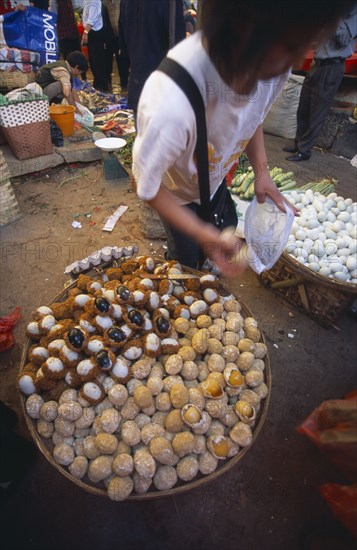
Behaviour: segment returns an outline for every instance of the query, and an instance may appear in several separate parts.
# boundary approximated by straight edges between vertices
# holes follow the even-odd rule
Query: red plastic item
[[[227,187],[229,187],[236,172],[238,166],[238,162],[234,163],[234,164],[226,175],[226,181]]]
[[[304,422],[298,427],[297,431],[309,437],[348,477],[353,482],[357,482],[357,432],[356,428],[357,420],[357,391],[352,391],[346,399],[325,401],[318,408],[314,410]]]
[[[321,486],[319,491],[330,507],[333,513],[356,538],[357,536],[357,484],[349,486],[345,486],[332,483],[328,483]]]
[[[77,29],[81,37],[83,35],[84,31],[84,27],[81,21],[79,22],[77,22]]]
[[[6,351],[10,349],[14,344],[14,338],[12,332],[14,328],[17,323],[21,318],[21,310],[19,306],[17,306],[10,315],[6,316],[0,318],[0,351]]]
[[[0,15],[14,11],[14,8],[12,7],[11,6],[10,0],[0,0]]]
[[[346,59],[345,63],[345,67],[344,74],[347,75],[357,75],[357,51],[351,55],[353,56]],[[309,50],[305,57],[304,61],[300,67],[296,70],[307,72],[310,68],[314,55],[313,50]]]

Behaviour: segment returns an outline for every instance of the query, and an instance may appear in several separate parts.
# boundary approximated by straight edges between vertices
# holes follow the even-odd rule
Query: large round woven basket
[[[357,296],[357,285],[339,281],[325,277],[311,270],[285,251],[280,258],[271,269],[262,273],[259,277],[264,286],[276,292],[294,306],[308,315],[321,325],[327,328],[335,325],[340,317],[352,304]]]
[[[241,449],[237,455],[224,461],[220,460],[221,465],[211,474],[204,476],[202,475],[190,482],[180,484],[169,490],[152,490],[143,494],[131,494],[127,500],[144,500],[157,499],[186,492],[201,486],[216,479],[236,466],[249,450],[257,438],[263,426],[266,419],[269,405],[271,389],[271,375],[269,358],[267,354],[264,359],[265,363],[265,382],[268,388],[268,394],[264,401],[254,428],[252,443],[247,447]],[[52,450],[54,446],[51,440],[46,440],[40,437],[36,429],[35,422],[26,414],[25,405],[26,398],[21,394],[21,404],[28,428],[38,448],[48,461],[64,476],[80,488],[91,494],[108,498],[107,492],[103,489],[96,486],[86,477],[83,481],[79,480],[70,474],[68,470],[56,463],[52,455]],[[75,282],[57,295],[48,305],[54,302],[60,302],[65,300],[67,296],[68,290],[75,287]],[[20,367],[20,373],[26,364],[28,351],[31,344],[31,340],[27,340],[23,350]],[[242,314],[244,318],[253,316],[246,305],[237,297],[242,307]],[[205,274],[198,271],[185,267],[183,272],[201,275]],[[221,284],[219,290],[223,295],[227,295],[231,294]],[[95,275],[97,270],[94,270],[85,274],[89,275]],[[263,335],[260,342],[265,342]],[[107,268],[110,264],[102,264]]]

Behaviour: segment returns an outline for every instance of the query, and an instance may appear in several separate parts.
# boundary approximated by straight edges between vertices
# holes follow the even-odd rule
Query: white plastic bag
[[[75,117],[76,121],[85,126],[92,127],[94,124],[94,116],[92,112],[87,108],[80,104],[76,102],[76,106],[79,113],[75,113]]]
[[[258,203],[255,196],[246,212],[244,229],[247,246],[247,253],[249,265],[255,272],[259,274],[265,270],[269,269],[274,265],[281,255],[289,238],[294,218],[294,212],[289,206],[285,204],[286,213],[283,213],[268,196],[263,204]]]

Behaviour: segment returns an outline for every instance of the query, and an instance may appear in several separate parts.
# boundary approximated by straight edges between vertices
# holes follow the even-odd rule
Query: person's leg
[[[129,59],[127,56],[121,54],[121,55],[116,54],[116,59],[120,80],[120,84],[122,91],[123,89],[127,89],[128,85],[129,71],[130,64]]]
[[[161,220],[165,230],[167,238],[167,245],[168,249],[165,257],[169,260],[177,260],[184,265],[196,269],[199,261],[200,251],[198,244],[190,239],[187,235],[178,230],[171,225],[162,217]],[[197,205],[192,203],[186,206],[186,207],[193,211],[197,211]]]
[[[107,83],[106,87],[108,91],[112,91],[112,82],[113,60],[113,52],[112,48],[108,45],[104,43],[104,55],[103,62],[105,66],[104,77]]]
[[[88,35],[88,51],[90,67],[94,77],[93,85],[96,90],[107,92],[109,87],[108,72],[108,52],[105,48],[104,35],[99,31],[90,31]]]
[[[81,47],[80,43],[79,38],[65,38],[60,40],[59,41],[59,45],[60,53],[62,54],[63,58],[63,59],[67,59],[68,56],[71,52],[76,51],[81,51]]]
[[[62,102],[63,96],[63,91],[62,86],[60,82],[56,81],[43,88],[43,92],[49,99],[49,103],[53,102],[58,103]]]
[[[319,135],[323,124],[328,114],[331,105],[342,80],[344,72],[344,62],[319,67],[320,76],[311,92],[310,109],[308,119],[308,126],[299,138],[298,148],[300,152],[310,151]]]
[[[295,140],[294,145],[295,143],[296,150],[300,151],[300,142],[302,137],[308,129],[309,125],[309,120],[311,100],[312,93],[314,88],[317,84],[319,79],[319,72],[317,67],[313,67],[310,71],[306,76],[302,86],[298,107],[297,112],[297,127]]]

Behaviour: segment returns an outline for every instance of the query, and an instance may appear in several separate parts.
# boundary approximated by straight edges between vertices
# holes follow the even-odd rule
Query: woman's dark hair
[[[67,59],[66,59],[70,66],[74,68],[78,68],[81,72],[86,72],[88,69],[88,62],[84,55],[81,52],[77,51],[73,51],[68,55]]]
[[[254,81],[255,75],[262,64],[267,50],[273,45],[279,43],[285,44],[292,50],[308,47],[314,39],[321,41],[333,33],[339,20],[347,14],[356,4],[356,0],[312,0],[308,3],[297,0],[202,0],[202,6],[200,24],[205,38],[208,44],[209,55],[225,83],[231,84],[238,76],[249,74]]]

